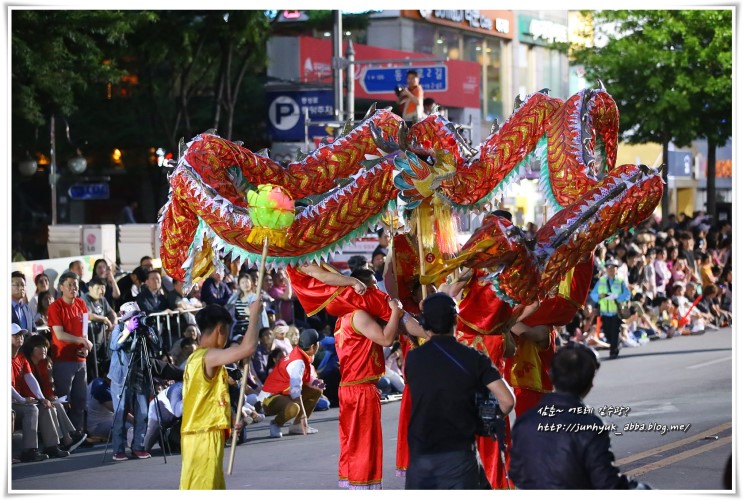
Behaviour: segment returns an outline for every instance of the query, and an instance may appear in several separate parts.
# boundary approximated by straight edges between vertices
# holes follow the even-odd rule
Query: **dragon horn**
[[[383,138],[381,130],[373,123],[370,123],[370,132],[374,142],[377,147],[386,153],[391,153],[400,150],[400,145],[392,141],[389,141]]]
[[[449,129],[456,141],[457,141],[464,151],[466,156],[470,157],[477,153],[477,151],[470,147],[461,135],[454,124],[451,122],[447,122],[446,128]]]
[[[524,101],[522,100],[521,99],[520,95],[517,95],[514,101],[514,110],[516,109],[523,104]]]
[[[602,91],[606,91],[604,84],[601,79],[597,79],[598,89],[598,90]]]
[[[493,122],[490,129],[490,135],[492,135],[499,131],[500,127],[500,125],[497,118],[496,117],[493,121]]]
[[[408,136],[409,130],[407,124],[403,121],[401,121],[398,126],[398,131],[397,135],[398,139],[398,143],[401,150],[407,150],[411,144],[410,144],[408,140]]]
[[[548,88],[544,88],[538,91],[538,92],[545,95],[549,96],[550,89]]]
[[[376,111],[376,102],[374,102],[369,108],[362,121],[367,119],[371,117]]]

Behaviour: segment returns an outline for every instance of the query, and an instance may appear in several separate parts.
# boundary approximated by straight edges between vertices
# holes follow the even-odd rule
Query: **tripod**
[[[164,463],[167,463],[165,447],[169,447],[165,440],[162,425],[162,417],[155,390],[148,344],[145,334],[138,330],[133,331],[134,335],[130,350],[131,358],[121,391],[120,390],[117,406],[114,412],[114,424],[116,424],[116,415],[118,414],[125,396],[130,388],[132,373],[136,362],[138,362],[143,374],[149,381],[151,394],[155,397],[155,409],[158,419],[158,424],[163,453]],[[114,429],[114,425],[112,425],[104,450],[102,462],[105,462],[105,458],[108,446],[108,442],[111,438]],[[125,420],[125,415],[122,415],[121,419]],[[125,425],[123,421],[121,425]],[[126,404],[124,408],[126,411]]]

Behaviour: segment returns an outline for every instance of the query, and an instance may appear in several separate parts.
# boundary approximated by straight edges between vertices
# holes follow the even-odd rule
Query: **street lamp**
[[[23,160],[19,161],[18,166],[19,171],[22,175],[27,176],[33,176],[36,172],[38,168],[37,162],[32,158],[28,151],[27,151],[25,156]]]
[[[51,113],[50,120],[50,176],[49,180],[51,189],[51,208],[52,214],[51,225],[57,225],[57,183],[60,176],[57,172],[56,150],[55,129],[55,116]],[[68,142],[76,148],[76,156],[70,159],[67,164],[68,168],[75,174],[79,174],[85,171],[87,164],[78,147],[70,140],[69,124],[65,119],[66,135]]]

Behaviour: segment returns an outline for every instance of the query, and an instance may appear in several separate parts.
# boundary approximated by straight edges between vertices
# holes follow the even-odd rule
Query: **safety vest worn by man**
[[[600,297],[603,294],[613,294],[618,296],[622,295],[624,282],[621,278],[617,277],[614,278],[610,286],[608,281],[608,277],[604,276],[599,279],[598,286],[598,292]],[[606,297],[599,299],[600,314],[603,315],[613,316],[618,314],[619,308],[617,300]]]

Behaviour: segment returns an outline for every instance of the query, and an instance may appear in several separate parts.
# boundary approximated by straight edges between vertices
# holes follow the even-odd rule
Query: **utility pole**
[[[333,48],[333,56],[332,60],[333,76],[334,106],[334,115],[337,120],[342,121],[344,116],[343,103],[343,81],[342,48],[343,35],[342,24],[342,11],[338,10],[333,10],[333,17],[334,21],[332,42]]]
[[[348,65],[346,70],[347,72],[347,103],[348,117],[353,121],[355,118],[355,91],[354,87],[355,83],[355,69],[354,67],[355,53],[352,42],[349,38],[348,45],[346,51],[346,61]]]
[[[55,118],[54,114],[51,114],[50,121],[50,175],[49,179],[51,190],[51,225],[57,225],[57,167],[56,156],[55,133]]]

